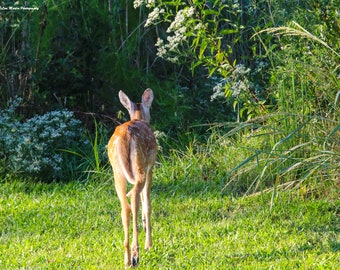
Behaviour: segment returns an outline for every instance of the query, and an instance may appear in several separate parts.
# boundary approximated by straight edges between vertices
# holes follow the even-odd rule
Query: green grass
[[[141,252],[140,269],[336,269],[340,262],[340,230],[338,190],[330,188],[329,196],[320,198],[305,190],[281,192],[275,199],[274,206],[271,211],[272,193],[261,193],[252,196],[234,197],[221,195],[219,187],[213,181],[185,181],[166,178],[156,172],[154,182],[152,195],[153,213],[153,249],[149,252]],[[9,181],[1,180],[0,185],[0,269],[123,269],[123,234],[120,219],[120,207],[111,181],[90,181],[86,183],[72,182],[65,184],[53,184],[30,183],[15,180]],[[143,246],[144,233],[140,232],[140,245]]]

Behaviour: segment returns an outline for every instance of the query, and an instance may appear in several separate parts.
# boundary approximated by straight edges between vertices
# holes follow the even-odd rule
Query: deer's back
[[[137,161],[140,165],[144,167],[147,165],[154,164],[156,158],[157,150],[157,145],[155,137],[152,129],[150,125],[146,122],[142,120],[132,120],[116,127],[114,134],[111,138],[108,146],[110,152],[110,149],[114,151],[124,151],[130,159],[130,162]]]

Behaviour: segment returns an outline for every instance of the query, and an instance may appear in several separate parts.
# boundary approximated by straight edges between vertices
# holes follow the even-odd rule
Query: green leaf
[[[199,59],[202,60],[203,56],[208,44],[208,42],[205,42],[207,41],[203,39],[201,43],[199,55]]]
[[[238,29],[225,29],[220,31],[220,35],[226,35],[238,33]]]

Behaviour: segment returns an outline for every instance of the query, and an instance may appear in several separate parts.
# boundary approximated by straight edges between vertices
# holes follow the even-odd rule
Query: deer
[[[152,89],[148,88],[143,92],[141,103],[133,103],[123,91],[119,91],[119,98],[121,103],[128,111],[130,116],[130,120],[116,127],[114,132],[108,143],[108,157],[113,170],[115,188],[121,205],[121,216],[124,233],[124,260],[125,268],[134,267],[138,266],[139,258],[138,231],[137,217],[140,203],[141,200],[142,208],[142,222],[146,237],[145,242],[145,248],[148,252],[152,245],[151,224],[151,205],[150,196],[152,180],[152,171],[156,160],[157,148],[156,138],[150,125],[150,108],[154,97]],[[133,232],[131,250],[129,244],[129,230],[131,214],[132,213]],[[127,183],[133,184],[131,190],[127,193]],[[127,198],[130,198],[130,205]]]

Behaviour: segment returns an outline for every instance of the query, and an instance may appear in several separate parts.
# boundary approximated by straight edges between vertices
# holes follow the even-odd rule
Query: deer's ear
[[[145,90],[142,96],[142,103],[145,107],[150,108],[154,97],[153,92],[150,88],[149,88]]]
[[[122,105],[129,111],[131,110],[131,102],[128,96],[121,90],[119,92],[119,98]]]

